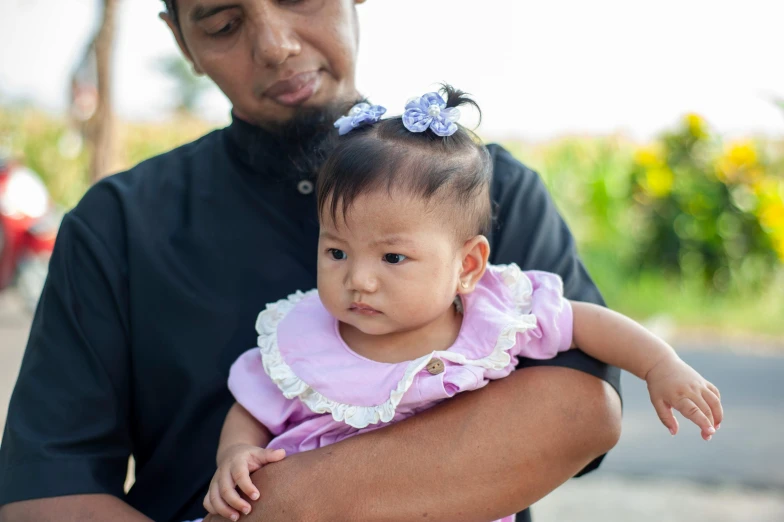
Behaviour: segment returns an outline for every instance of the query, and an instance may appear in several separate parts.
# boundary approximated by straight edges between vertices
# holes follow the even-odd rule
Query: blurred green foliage
[[[784,142],[763,139],[723,140],[713,133],[702,118],[692,113],[651,143],[640,145],[618,137],[594,138],[569,138],[542,145],[505,143],[518,158],[540,172],[580,244],[581,254],[611,306],[640,319],[659,314],[669,314],[678,324],[715,330],[745,330],[774,335],[784,334],[784,183]]]
[[[635,207],[639,210],[641,229],[636,238],[636,262],[642,269],[659,269],[678,274],[687,279],[698,279],[720,291],[727,290],[731,287],[758,289],[767,282],[770,274],[784,254],[784,209],[784,179],[763,154],[765,144],[745,141],[724,145],[710,135],[704,122],[699,116],[693,114],[686,117],[678,129],[665,134],[654,146],[638,150],[631,170]],[[781,214],[778,224],[771,212]]]
[[[48,187],[55,201],[67,208],[74,207],[89,186],[88,172],[89,158],[80,135],[68,123],[65,118],[51,116],[37,110],[28,108],[10,108],[0,106],[0,138],[9,138],[12,156],[24,162],[41,176]],[[208,124],[181,111],[173,120],[162,123],[120,123],[116,129],[115,157],[112,163],[112,171],[122,171],[146,159],[193,140],[212,129]]]
[[[743,330],[776,335],[784,334],[784,213],[784,142],[763,139],[724,141],[712,131],[701,117],[688,115],[652,143],[641,145],[619,137],[589,137],[567,138],[541,144],[503,143],[521,160],[540,173],[579,242],[583,258],[611,306],[638,319],[667,313],[682,327],[705,327],[713,331]],[[0,136],[11,135],[14,153],[42,176],[56,200],[66,207],[73,206],[87,188],[87,157],[76,135],[63,120],[31,110],[0,108]],[[117,156],[113,170],[122,170],[152,156],[192,140],[209,131],[210,126],[181,112],[173,121],[157,124],[121,124],[118,128]]]

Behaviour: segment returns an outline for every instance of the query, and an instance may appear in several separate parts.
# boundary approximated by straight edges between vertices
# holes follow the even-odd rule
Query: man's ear
[[[478,235],[465,242],[461,250],[462,260],[462,264],[457,291],[457,293],[466,294],[473,292],[477,284],[484,274],[487,267],[490,249],[489,243],[486,237],[482,235]]]
[[[179,27],[168,13],[164,12],[161,12],[158,17],[166,23],[173,35],[183,55],[191,64],[195,74],[202,75],[203,73],[199,66],[195,63],[187,46],[184,41],[182,33]]]

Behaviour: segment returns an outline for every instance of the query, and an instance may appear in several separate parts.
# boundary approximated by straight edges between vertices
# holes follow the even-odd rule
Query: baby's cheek
[[[443,313],[449,306],[449,299],[437,294],[432,291],[424,292],[419,291],[408,296],[406,308],[409,320],[415,323],[431,320]]]
[[[338,311],[339,294],[335,284],[330,278],[320,278],[318,282],[318,291],[320,300],[326,309],[334,316]]]

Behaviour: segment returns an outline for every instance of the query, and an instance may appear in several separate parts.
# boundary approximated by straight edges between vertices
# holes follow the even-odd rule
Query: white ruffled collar
[[[517,334],[536,327],[536,318],[531,313],[532,283],[516,264],[491,266],[474,292],[465,297],[463,326],[457,340],[448,350],[432,352],[414,360],[400,363],[381,363],[364,358],[349,349],[339,336],[336,319],[329,315],[321,304],[316,290],[295,293],[266,307],[259,315],[257,321],[258,343],[265,372],[288,399],[298,398],[314,413],[330,413],[335,420],[359,429],[393,419],[396,409],[418,375],[434,357],[457,365],[474,366],[488,370],[502,370],[510,364],[509,350],[515,345]],[[355,383],[358,375],[363,382],[373,382],[374,386],[359,386]]]

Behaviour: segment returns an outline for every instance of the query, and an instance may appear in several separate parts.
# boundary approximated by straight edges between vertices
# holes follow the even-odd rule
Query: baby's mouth
[[[349,308],[349,311],[361,315],[367,315],[369,316],[381,314],[381,312],[374,308],[364,303],[358,303],[354,302]]]

